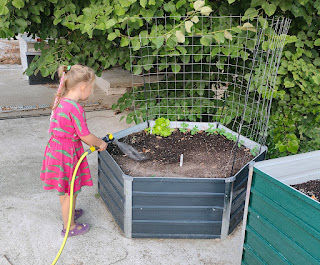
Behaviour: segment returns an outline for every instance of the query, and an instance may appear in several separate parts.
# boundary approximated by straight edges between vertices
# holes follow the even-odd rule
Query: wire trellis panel
[[[261,17],[249,18],[238,16],[223,16],[167,17],[135,18],[128,21],[128,33],[129,39],[131,68],[133,75],[143,77],[143,87],[132,78],[134,111],[136,122],[155,119],[159,117],[164,117],[174,121],[219,122],[234,131],[262,145],[265,145],[267,128],[274,89],[280,60],[287,33],[290,25],[290,20],[285,18],[265,18]],[[143,30],[135,31],[134,23],[143,23]]]

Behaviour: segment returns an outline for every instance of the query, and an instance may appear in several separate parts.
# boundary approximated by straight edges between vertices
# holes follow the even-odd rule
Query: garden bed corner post
[[[126,237],[128,238],[132,238],[132,184],[133,178],[129,176],[125,175],[123,176],[124,182],[124,201],[125,199],[124,206],[124,232]]]
[[[221,234],[221,239],[223,239],[227,238],[229,232],[230,220],[231,206],[232,202],[233,190],[234,179],[226,179],[225,184],[225,188],[224,203],[222,219]]]

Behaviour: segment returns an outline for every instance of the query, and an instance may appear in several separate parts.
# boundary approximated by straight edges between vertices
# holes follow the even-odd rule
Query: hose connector
[[[104,137],[101,139],[107,143],[112,143],[114,140],[114,136],[110,133],[109,133]]]

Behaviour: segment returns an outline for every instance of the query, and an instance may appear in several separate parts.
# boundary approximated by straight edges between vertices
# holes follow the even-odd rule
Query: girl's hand
[[[99,147],[98,151],[105,151],[107,147],[107,145],[108,145],[105,141],[101,140],[101,144],[97,147]]]

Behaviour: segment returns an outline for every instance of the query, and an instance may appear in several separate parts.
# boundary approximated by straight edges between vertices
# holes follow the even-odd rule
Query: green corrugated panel
[[[247,265],[253,264],[260,265],[264,265],[266,264],[265,261],[264,262],[258,254],[253,251],[249,245],[245,244],[244,243],[243,257],[242,264],[249,264]]]
[[[255,168],[254,169],[254,175],[253,179],[252,186],[257,190],[291,213],[302,221],[307,225],[320,232],[320,222],[315,220],[320,220],[320,204],[316,201],[301,193],[271,177],[262,172]]]
[[[320,264],[320,204],[308,197],[254,168],[254,172],[251,190],[250,202],[246,230],[246,235],[243,256],[243,264],[261,264],[253,259],[270,264],[301,264],[305,265],[310,264]]]
[[[251,252],[251,256],[256,256],[255,257],[254,260],[258,260],[262,262],[262,264],[267,264],[274,265],[272,264],[281,265],[286,265],[290,264],[287,259],[280,254],[277,250],[262,237],[251,227],[247,226],[246,231],[246,237],[244,246],[246,246],[250,248]],[[243,260],[245,261],[249,264],[256,264],[254,261],[253,263],[249,260]],[[253,257],[249,258],[253,259]]]
[[[275,203],[270,199],[262,194],[254,188],[251,188],[250,208],[254,210],[263,216],[289,238],[316,258],[320,260],[320,233],[310,227],[303,222],[294,215],[284,209]]]

